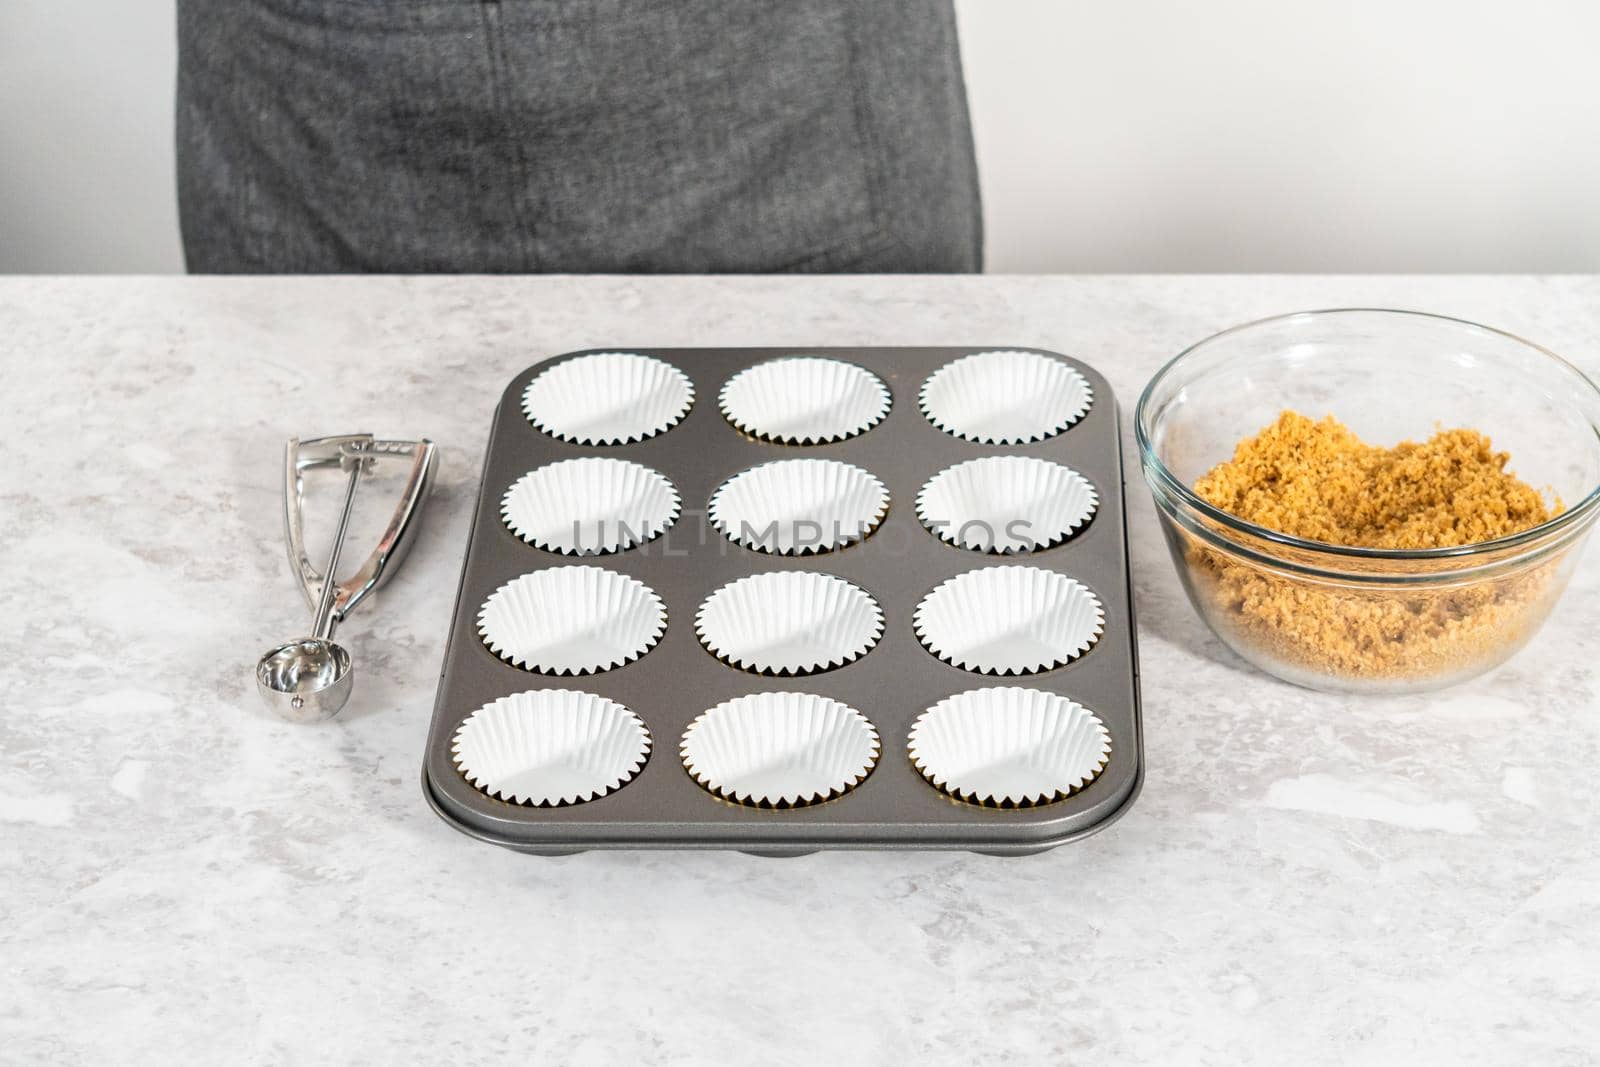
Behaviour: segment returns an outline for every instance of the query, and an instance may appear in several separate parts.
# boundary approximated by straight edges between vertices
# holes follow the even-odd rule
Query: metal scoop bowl
[[[331,639],[337,625],[363,599],[389,577],[408,548],[418,512],[431,482],[434,448],[430,441],[410,442],[376,441],[369,434],[358,434],[300,442],[290,438],[286,453],[286,526],[290,558],[308,598],[315,603],[312,634],[272,648],[256,663],[256,686],[266,704],[281,717],[292,722],[318,722],[334,717],[347,703],[353,687],[354,673],[351,653]],[[380,544],[354,577],[341,584],[335,578],[357,488],[363,471],[383,455],[411,455],[413,469],[403,497]],[[336,464],[350,471],[342,510],[326,569],[319,575],[306,558],[301,517],[302,473],[306,468]]]
[[[332,641],[308,637],[278,646],[263,656],[255,668],[258,689],[269,706],[283,719],[298,722],[313,722],[332,718],[347,703],[353,687],[352,659],[348,651]]]

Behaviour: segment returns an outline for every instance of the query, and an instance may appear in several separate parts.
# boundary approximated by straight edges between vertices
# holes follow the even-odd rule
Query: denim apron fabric
[[[181,218],[189,269],[196,272],[966,272],[981,268],[981,227],[976,173],[951,0],[179,0],[178,154]]]

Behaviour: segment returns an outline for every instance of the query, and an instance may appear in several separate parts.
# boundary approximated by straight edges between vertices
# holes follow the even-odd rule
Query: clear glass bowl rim
[[[1515,534],[1462,546],[1420,549],[1387,549],[1339,545],[1299,538],[1249,522],[1209,504],[1176,478],[1156,453],[1146,425],[1153,416],[1152,405],[1156,389],[1185,360],[1200,349],[1222,339],[1255,328],[1294,319],[1361,314],[1402,315],[1472,328],[1503,337],[1542,355],[1573,379],[1574,385],[1587,390],[1593,400],[1600,404],[1600,388],[1576,366],[1547,348],[1509,332],[1461,318],[1407,309],[1372,307],[1340,307],[1300,311],[1264,317],[1225,329],[1194,343],[1164,364],[1144,387],[1135,409],[1135,433],[1144,472],[1155,488],[1168,495],[1223,528],[1312,555],[1356,560],[1415,561],[1460,559],[1470,564],[1471,558],[1537,544],[1584,521],[1600,507],[1600,483],[1593,487],[1579,502],[1548,521]],[[1600,426],[1591,421],[1590,426],[1600,437]]]

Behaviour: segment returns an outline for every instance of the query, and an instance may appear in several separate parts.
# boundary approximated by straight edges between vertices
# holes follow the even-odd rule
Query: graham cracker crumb
[[[1505,470],[1510,454],[1494,451],[1488,437],[1472,429],[1441,430],[1423,443],[1406,441],[1392,448],[1368,445],[1330,414],[1317,422],[1292,411],[1284,411],[1273,424],[1239,443],[1231,460],[1218,465],[1195,483],[1195,493],[1209,503],[1240,518],[1291,536],[1337,545],[1390,549],[1419,549],[1463,546],[1510,535],[1548,521],[1553,515],[1540,493]]]
[[[1378,549],[1422,549],[1469,545],[1531,529],[1560,513],[1562,508],[1507,471],[1509,454],[1494,451],[1488,437],[1472,429],[1441,430],[1423,443],[1406,441],[1392,448],[1368,445],[1331,415],[1317,421],[1287,410],[1271,425],[1239,443],[1233,456],[1196,481],[1195,493],[1216,507],[1251,523],[1305,540]],[[1318,675],[1383,678],[1420,678],[1470,672],[1474,665],[1508,655],[1532,633],[1564,583],[1561,559],[1465,581],[1391,586],[1340,583],[1274,570],[1212,547],[1185,533],[1185,550],[1202,613],[1232,642],[1289,668]],[[1384,560],[1373,568],[1407,574],[1406,564]]]

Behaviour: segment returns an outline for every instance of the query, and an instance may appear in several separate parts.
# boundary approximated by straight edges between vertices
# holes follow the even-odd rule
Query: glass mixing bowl
[[[1315,689],[1356,692],[1418,692],[1454,684],[1500,664],[1534,636],[1565,586],[1600,507],[1600,390],[1575,367],[1543,348],[1495,329],[1452,318],[1396,310],[1342,309],[1284,315],[1236,327],[1199,342],[1173,359],[1149,382],[1138,403],[1135,425],[1141,460],[1179,576],[1198,613],[1224,642],[1251,663],[1283,679]],[[1555,518],[1518,534],[1467,546],[1409,551],[1345,547],[1296,538],[1236,518],[1199,499],[1190,486],[1288,408],[1315,419],[1331,413],[1369,444],[1425,439],[1440,428],[1468,427],[1489,435],[1496,451],[1510,452],[1509,470],[1562,505]]]

